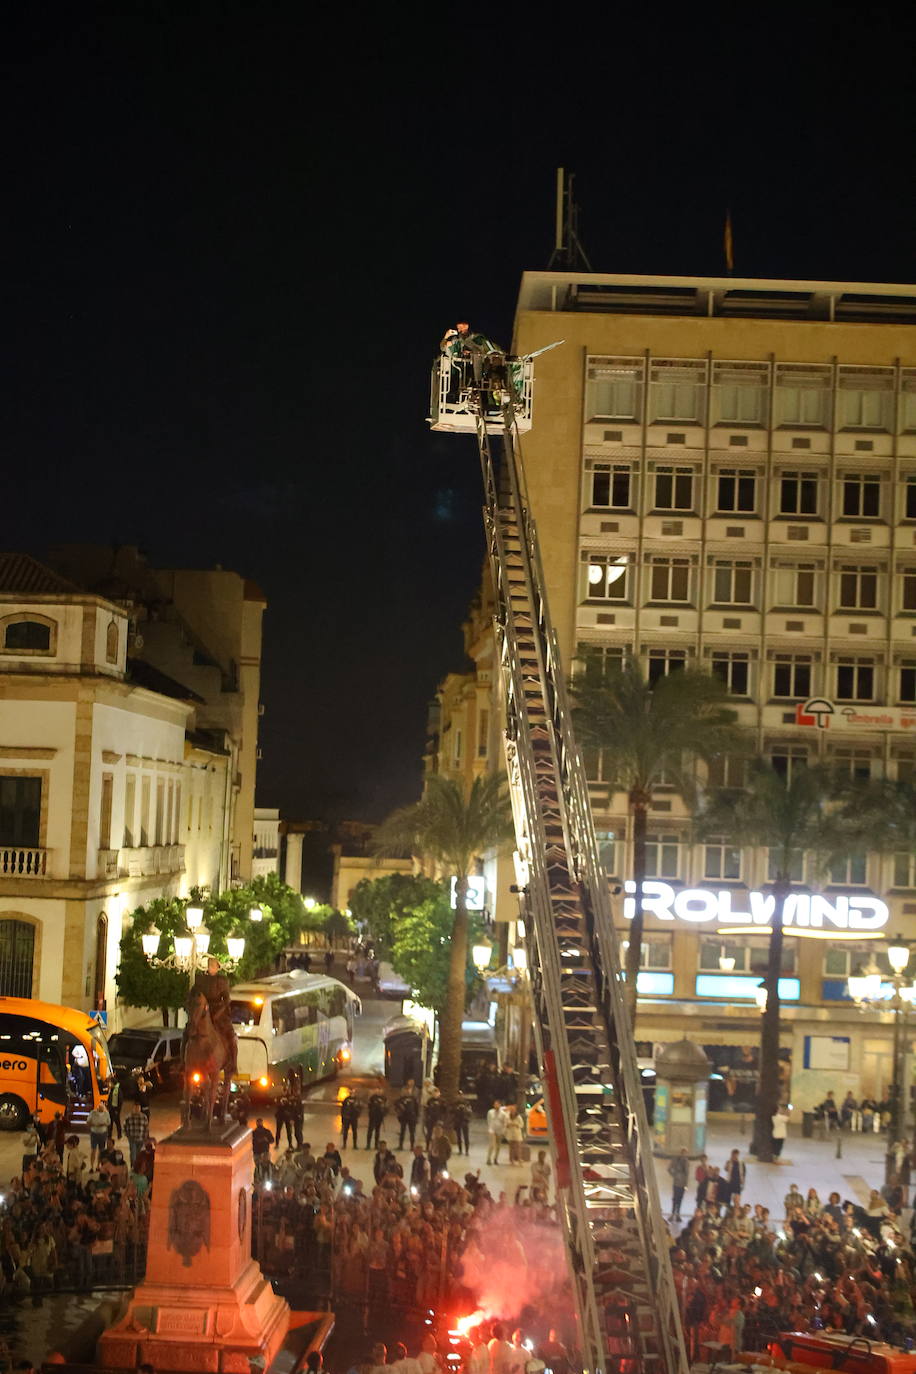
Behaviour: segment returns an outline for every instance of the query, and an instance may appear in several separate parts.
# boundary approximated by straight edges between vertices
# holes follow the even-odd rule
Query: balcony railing
[[[100,877],[113,877],[126,876],[137,877],[179,873],[185,870],[185,846],[177,844],[155,846],[127,847],[117,851],[99,850],[98,871]]]
[[[0,846],[0,877],[42,877],[46,875],[48,850],[40,848],[5,847]]]

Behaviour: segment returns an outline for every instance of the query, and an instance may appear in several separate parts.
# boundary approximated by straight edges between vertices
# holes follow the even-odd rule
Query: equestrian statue
[[[214,1104],[219,1101],[217,1116],[225,1121],[233,1076],[237,1069],[237,1041],[230,1013],[230,990],[228,977],[222,972],[218,959],[211,956],[208,960],[206,972],[199,971],[189,993],[188,1018],[183,1049],[184,1069],[184,1092],[182,1106],[182,1126],[190,1125],[192,1100],[199,1089],[206,1131],[211,1130]]]

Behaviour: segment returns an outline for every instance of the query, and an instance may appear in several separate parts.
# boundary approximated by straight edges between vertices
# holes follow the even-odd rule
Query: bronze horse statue
[[[200,1090],[204,1121],[208,1133],[212,1126],[214,1104],[219,1100],[219,1117],[225,1121],[231,1086],[231,1077],[227,1047],[212,1021],[206,997],[201,991],[192,992],[188,1014],[187,1032],[184,1047],[184,1089],[181,1113],[182,1126],[189,1126],[191,1118],[191,1105],[196,1089]],[[224,1069],[223,1081],[220,1089],[220,1075]]]

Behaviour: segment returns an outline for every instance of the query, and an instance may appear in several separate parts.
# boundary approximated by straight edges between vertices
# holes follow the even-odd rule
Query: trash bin
[[[813,1111],[803,1111],[802,1128],[802,1134],[803,1138],[812,1138],[814,1133],[814,1125],[815,1117]]]

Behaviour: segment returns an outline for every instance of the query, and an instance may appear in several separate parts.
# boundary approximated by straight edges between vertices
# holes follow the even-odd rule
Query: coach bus
[[[0,997],[0,1130],[22,1130],[32,1114],[42,1122],[50,1122],[59,1111],[68,1119],[84,1115],[107,1098],[112,1069],[103,1027],[84,1011],[30,999]]]
[[[263,1088],[276,1090],[282,1077],[293,1067],[301,1072],[303,1085],[336,1075],[340,1067],[348,1063],[352,1054],[353,1018],[361,1012],[361,1000],[345,985],[332,977],[293,970],[288,973],[234,986],[231,990],[231,1014],[239,1044],[239,1078],[250,1087],[252,1097],[263,1095]],[[245,1071],[250,1055],[246,1041],[261,1041],[266,1051],[269,1083],[265,1086],[262,1074]]]

